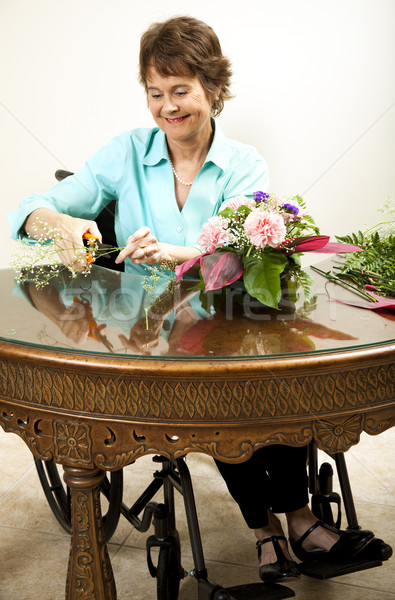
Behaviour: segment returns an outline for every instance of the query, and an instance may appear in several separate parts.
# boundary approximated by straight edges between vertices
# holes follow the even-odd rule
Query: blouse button
[[[178,226],[176,230],[179,234],[180,233],[182,232],[182,227]]]

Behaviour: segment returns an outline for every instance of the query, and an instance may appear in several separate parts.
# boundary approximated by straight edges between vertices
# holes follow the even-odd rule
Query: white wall
[[[234,67],[234,99],[227,104],[218,122],[227,135],[255,145],[268,161],[271,171],[271,191],[288,195],[298,193],[304,196],[323,233],[342,234],[363,226],[373,212],[395,188],[395,0],[260,0],[243,2],[231,0],[149,0],[145,2],[128,0],[0,0],[0,171],[2,191],[0,229],[2,244],[0,268],[6,267],[13,247],[5,214],[17,207],[21,198],[34,191],[44,191],[54,183],[53,173],[58,168],[77,169],[92,153],[113,136],[129,128],[153,125],[142,89],[136,81],[139,37],[151,22],[179,14],[189,14],[204,20],[214,27]]]

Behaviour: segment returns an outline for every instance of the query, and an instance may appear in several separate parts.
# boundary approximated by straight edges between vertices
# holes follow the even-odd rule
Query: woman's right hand
[[[67,307],[65,306],[60,314],[59,312],[57,324],[64,335],[78,345],[83,344],[87,339],[90,333],[90,327],[93,317],[92,309],[90,303],[85,303],[73,301],[72,305]],[[106,327],[105,325],[101,325],[100,328]]]
[[[53,236],[53,231],[57,230],[56,241],[56,248],[60,259],[65,266],[74,271],[83,271],[86,267],[87,256],[84,248],[83,237],[84,233],[89,233],[96,237],[101,241],[102,236],[95,221],[88,220],[74,217],[65,214],[57,213],[49,209],[37,209],[30,214],[25,223],[25,230],[32,238],[39,239],[37,238],[45,239],[45,234],[50,240]]]

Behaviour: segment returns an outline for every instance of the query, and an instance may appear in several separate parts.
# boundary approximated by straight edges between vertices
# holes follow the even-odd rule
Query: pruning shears
[[[100,342],[111,352],[113,352],[113,345],[104,334],[101,333],[101,330],[94,318],[93,319],[93,315],[90,320],[89,327],[89,332],[88,337],[92,338],[98,342]],[[91,304],[87,300],[83,300],[74,295],[73,302],[77,303],[78,302],[82,304]]]
[[[107,252],[102,252],[102,250],[110,249],[111,245],[103,243],[99,240],[99,238],[90,233],[86,232],[82,235],[87,248],[93,250],[87,252],[87,259],[88,263],[95,263],[94,250],[100,250],[100,257],[108,257],[111,255]]]

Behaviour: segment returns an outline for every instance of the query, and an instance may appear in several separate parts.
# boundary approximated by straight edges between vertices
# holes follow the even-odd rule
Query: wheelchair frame
[[[197,580],[198,588],[198,600],[277,600],[294,596],[294,591],[282,584],[265,582],[252,583],[227,588],[209,581],[204,556],[194,494],[189,470],[184,458],[179,458],[172,462],[167,458],[155,455],[152,461],[161,466],[160,470],[155,470],[152,481],[130,508],[122,500],[123,479],[122,470],[110,473],[110,479],[106,476],[100,490],[110,503],[103,518],[104,532],[107,541],[112,537],[121,515],[136,529],[142,533],[147,532],[152,523],[154,531],[146,540],[148,572],[157,580],[157,600],[177,600],[181,580],[188,575],[181,565],[180,541],[175,522],[175,490],[183,496],[186,517],[194,565],[194,569],[188,574]],[[318,471],[317,448],[312,442],[309,448],[309,485],[314,515],[328,524],[340,528],[341,522],[341,498],[333,489],[333,470],[330,463],[324,462]],[[373,538],[366,548],[347,563],[308,561],[297,564],[303,574],[317,578],[324,579],[379,566],[392,555],[392,548],[381,539]],[[41,483],[51,509],[61,525],[69,532],[71,527],[69,492],[62,485],[56,465],[49,460],[44,470],[42,461],[35,459]],[[334,457],[341,488],[348,529],[360,529],[357,518],[344,456],[337,453]],[[153,501],[154,496],[163,489],[163,502]],[[156,566],[151,552],[155,548],[159,550]],[[337,508],[337,516],[333,516],[332,505]]]

